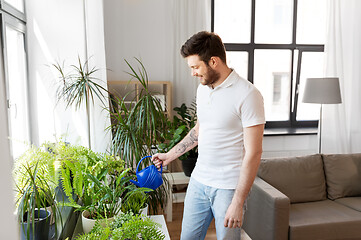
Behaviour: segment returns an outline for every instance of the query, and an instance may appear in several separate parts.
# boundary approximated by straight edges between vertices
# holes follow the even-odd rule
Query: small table
[[[179,193],[173,194],[172,189],[173,191],[173,185],[184,184],[188,184],[190,179],[190,177],[185,176],[184,172],[175,172],[171,173],[166,173],[164,174],[167,179],[169,183],[168,194],[168,199],[166,209],[166,215],[167,222],[172,222],[172,203],[180,202],[184,202],[185,193]]]
[[[149,217],[155,222],[159,223],[161,226],[161,230],[165,236],[165,240],[170,240],[170,237],[167,227],[164,217],[164,215],[150,215]]]

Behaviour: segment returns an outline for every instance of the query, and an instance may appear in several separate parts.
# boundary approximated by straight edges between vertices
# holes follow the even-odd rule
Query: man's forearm
[[[198,127],[196,126],[193,128],[192,128],[190,132],[175,146],[171,149],[168,153],[172,158],[173,159],[177,158],[195,147],[196,146],[198,145]]]
[[[239,204],[243,205],[247,197],[257,174],[258,169],[260,162],[262,152],[259,153],[255,153],[249,156],[246,154],[244,158],[242,166],[240,172],[240,178],[239,176],[237,187],[232,201],[234,201],[238,203]]]

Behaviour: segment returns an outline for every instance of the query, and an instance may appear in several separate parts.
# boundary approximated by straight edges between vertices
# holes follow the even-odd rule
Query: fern
[[[73,175],[73,188],[75,193],[81,198],[83,195],[83,176],[82,167],[80,163],[78,162],[74,162],[72,171]]]
[[[129,220],[124,222],[121,227],[114,229],[112,236],[112,239],[117,240],[121,240],[130,239],[134,240],[138,239],[151,240],[164,240],[165,236],[160,229],[161,225],[153,221],[149,218],[141,218],[137,215],[135,215]]]
[[[72,196],[73,192],[72,186],[71,183],[71,179],[70,170],[71,169],[62,167],[60,171],[61,171],[61,176],[62,188],[65,194],[68,198],[70,202],[75,204],[75,203]]]

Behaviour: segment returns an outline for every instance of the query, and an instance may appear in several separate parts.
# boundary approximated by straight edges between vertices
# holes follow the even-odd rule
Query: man
[[[204,239],[210,223],[214,216],[217,235],[217,239],[240,239],[240,229],[242,225],[244,212],[243,207],[257,172],[262,152],[262,142],[265,119],[264,114],[263,99],[259,91],[248,81],[242,78],[232,69],[227,66],[225,48],[219,36],[213,33],[202,31],[192,36],[181,48],[181,54],[187,61],[188,65],[191,69],[192,75],[198,77],[200,84],[197,90],[197,123],[184,139],[167,153],[157,153],[151,158],[157,167],[165,166],[186,152],[198,145],[198,158],[196,166],[192,173],[185,198],[181,237],[182,240]]]

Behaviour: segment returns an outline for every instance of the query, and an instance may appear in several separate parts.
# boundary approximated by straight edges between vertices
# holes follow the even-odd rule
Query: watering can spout
[[[137,186],[140,187],[140,183],[136,181],[132,180],[129,181],[131,182]]]

